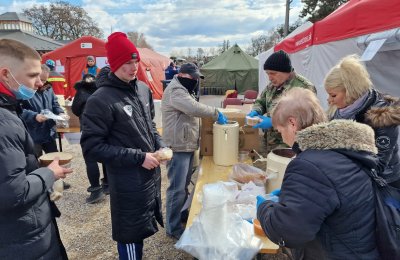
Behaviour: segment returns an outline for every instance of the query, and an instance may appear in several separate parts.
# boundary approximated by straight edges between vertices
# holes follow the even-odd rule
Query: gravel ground
[[[82,156],[80,145],[69,145],[63,138],[63,151],[71,153],[75,156],[72,163],[74,172],[65,180],[73,186],[64,192],[64,197],[56,203],[63,215],[58,220],[61,236],[69,257],[71,260],[90,259],[118,259],[116,244],[111,237],[111,224],[109,204],[109,196],[103,201],[99,203],[91,205],[84,203],[88,194],[86,190],[89,185],[86,174],[85,165]],[[160,231],[151,237],[145,240],[143,259],[159,260],[164,259],[194,259],[191,256],[174,248],[175,240],[166,236],[164,228],[160,227]],[[165,205],[165,192],[168,184],[165,167],[162,165],[162,196],[163,204]],[[285,255],[281,254],[274,255],[265,255],[261,259],[273,259],[275,260],[286,259]],[[163,212],[165,219],[165,206]]]

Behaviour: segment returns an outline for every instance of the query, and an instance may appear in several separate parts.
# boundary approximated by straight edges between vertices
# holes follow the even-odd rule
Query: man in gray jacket
[[[188,188],[191,178],[194,153],[199,147],[200,117],[212,117],[222,124],[226,123],[226,117],[214,107],[207,106],[196,101],[196,95],[195,90],[199,83],[199,79],[204,77],[199,71],[198,67],[192,63],[186,63],[181,66],[179,74],[175,75],[164,92],[162,100],[162,113],[163,139],[167,146],[171,148],[174,152],[172,160],[167,163],[169,186],[167,190],[166,213],[166,234],[179,239],[184,230],[181,221],[181,210],[188,196]]]

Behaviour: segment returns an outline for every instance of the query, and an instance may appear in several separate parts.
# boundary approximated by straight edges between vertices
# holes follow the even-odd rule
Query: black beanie
[[[280,50],[270,55],[264,64],[264,70],[270,70],[282,72],[291,72],[292,70],[291,62],[289,56],[286,52]]]

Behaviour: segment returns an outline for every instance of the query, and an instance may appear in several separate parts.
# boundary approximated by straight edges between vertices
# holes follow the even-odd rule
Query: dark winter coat
[[[400,180],[400,162],[398,142],[400,118],[400,103],[399,99],[384,95],[373,89],[369,91],[368,96],[364,103],[349,116],[358,122],[367,124],[373,128],[375,132],[375,142],[378,149],[378,153],[379,161],[377,169],[378,174],[382,177],[389,183]],[[333,119],[350,119],[348,118],[342,118],[337,112],[333,117]]]
[[[297,133],[297,141],[301,152],[289,164],[286,170],[278,203],[267,201],[260,205],[257,215],[266,234],[275,243],[292,248],[296,259],[378,259],[378,254],[375,242],[375,205],[372,184],[369,176],[364,172],[363,167],[371,169],[377,165],[376,150],[373,130],[368,126],[348,120],[335,120],[328,123],[311,126]]]
[[[93,80],[93,82],[86,82],[82,80],[82,81],[77,82],[74,87],[77,91],[74,98],[73,103],[71,108],[73,113],[81,119],[86,103],[88,99],[97,89],[96,84]]]
[[[0,259],[60,259],[60,249],[55,231],[55,227],[52,223],[51,205],[48,194],[48,191],[52,186],[55,180],[53,172],[47,168],[38,168],[38,161],[34,155],[33,142],[22,121],[17,115],[16,111],[22,111],[14,98],[4,94],[0,94]]]
[[[51,87],[46,90],[36,92],[33,98],[23,101],[23,109],[22,118],[25,122],[27,126],[29,132],[35,144],[41,144],[53,141],[56,137],[56,125],[55,120],[49,119],[44,122],[40,123],[36,119],[37,114],[40,114],[43,109],[48,109],[52,112],[57,115],[64,113],[63,109],[61,108],[53,91]]]
[[[111,203],[112,232],[114,240],[124,243],[140,242],[158,231],[157,222],[163,225],[161,209],[161,179],[159,166],[151,171],[142,167],[146,153],[155,151],[164,146],[153,122],[154,114],[154,107],[151,91],[143,82],[136,80],[126,83],[119,79],[106,67],[101,70],[97,83],[98,89],[88,100],[82,118],[82,133],[81,144],[84,154],[95,161],[105,164],[108,175]]]

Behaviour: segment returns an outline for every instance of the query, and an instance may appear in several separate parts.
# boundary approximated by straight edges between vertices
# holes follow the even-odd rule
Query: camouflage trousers
[[[281,136],[280,133],[274,130],[268,130],[264,132],[264,135],[263,144],[265,148],[264,153],[268,154],[270,152],[274,149],[279,148],[289,148],[283,141]]]

